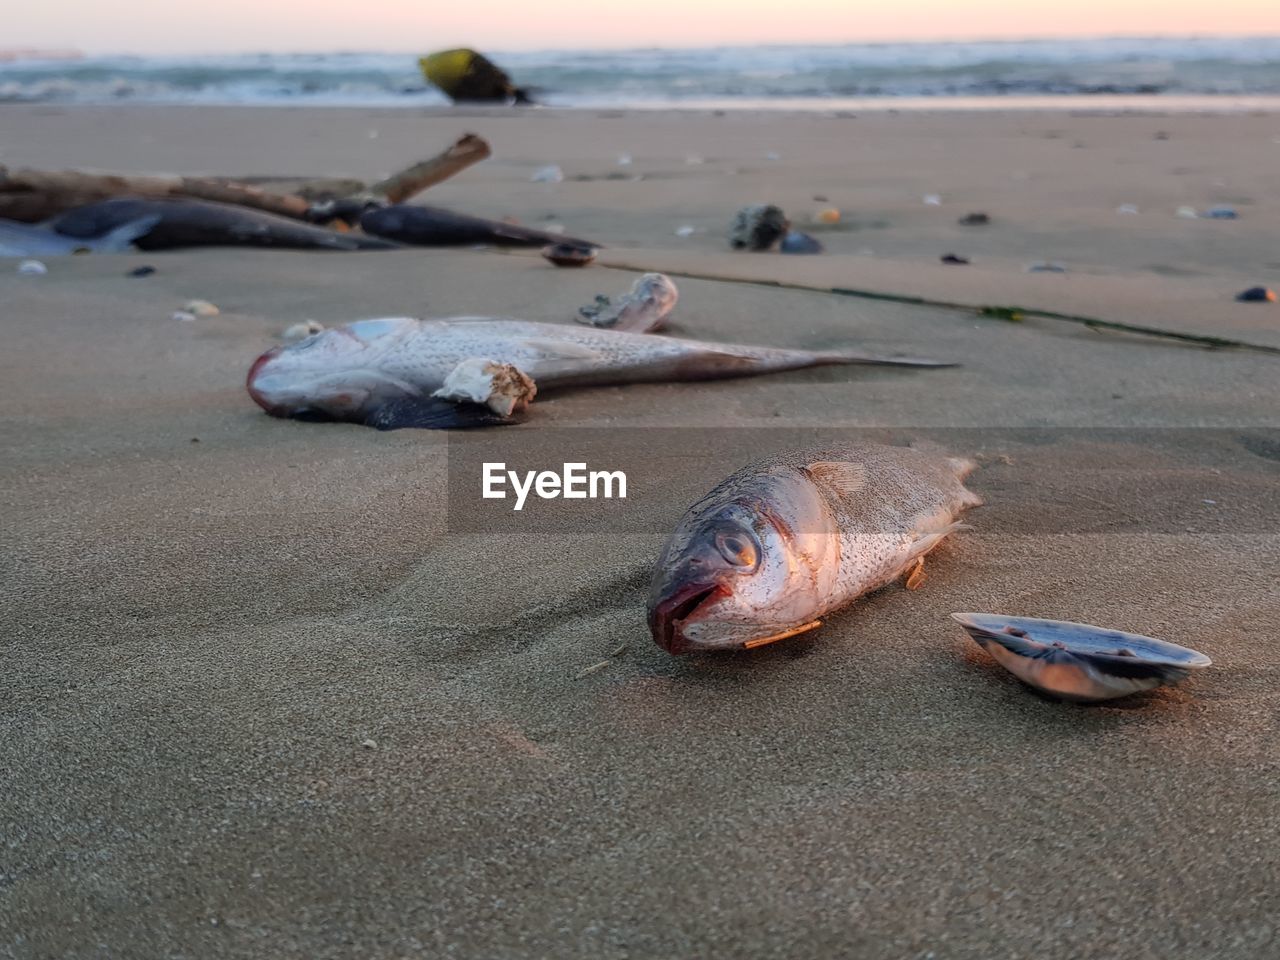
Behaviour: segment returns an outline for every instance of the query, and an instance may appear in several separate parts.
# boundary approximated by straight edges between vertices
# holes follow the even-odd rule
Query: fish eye
[[[716,547],[725,560],[736,566],[753,568],[757,565],[758,557],[756,548],[753,542],[743,535],[735,533],[717,533],[715,540]]]

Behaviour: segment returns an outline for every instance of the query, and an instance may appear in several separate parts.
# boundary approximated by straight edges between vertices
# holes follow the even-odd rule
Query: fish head
[[[382,318],[358,321],[320,331],[295,342],[275,347],[260,355],[250,369],[246,383],[249,394],[259,406],[274,416],[292,416],[314,412],[337,418],[353,416],[374,396],[387,391],[389,380],[378,372],[378,363],[418,322],[410,318]]]
[[[656,642],[672,654],[746,648],[809,625],[826,610],[839,560],[839,539],[813,486],[789,482],[761,496],[748,495],[697,518],[687,518],[669,542],[652,579],[648,610],[649,627]]]

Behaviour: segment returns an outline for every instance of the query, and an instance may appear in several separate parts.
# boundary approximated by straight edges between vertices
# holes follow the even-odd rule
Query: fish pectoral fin
[[[364,424],[380,430],[390,430],[410,428],[425,429],[471,429],[520,423],[520,418],[500,416],[486,405],[470,402],[456,402],[433,397],[401,397],[384,403],[372,409],[363,420]]]
[[[553,360],[561,359],[591,361],[603,361],[604,357],[601,353],[587,346],[570,341],[549,339],[530,338],[521,341],[526,348],[539,354],[542,359]]]
[[[844,497],[854,497],[866,486],[867,475],[865,466],[860,463],[845,461],[816,461],[803,467],[804,472],[815,482],[823,485],[838,495]]]

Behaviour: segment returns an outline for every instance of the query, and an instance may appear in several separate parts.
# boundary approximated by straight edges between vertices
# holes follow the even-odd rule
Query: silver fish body
[[[410,403],[430,397],[461,362],[478,358],[518,368],[544,390],[563,386],[734,377],[827,364],[867,363],[912,366],[948,366],[934,361],[875,356],[854,352],[821,352],[716,344],[581,326],[477,317],[432,320],[401,317],[363,320],[326,330],[303,340],[266,351],[251,367],[246,384],[251,397],[265,410],[275,416],[318,416],[364,422],[387,404]]]
[[[648,610],[649,627],[656,642],[670,652],[749,648],[817,626],[820,618],[899,577],[959,526],[960,515],[983,502],[962,481],[975,467],[973,461],[923,449],[852,442],[839,447],[787,453],[761,460],[736,472],[691,507],[664,548],[652,578]]]

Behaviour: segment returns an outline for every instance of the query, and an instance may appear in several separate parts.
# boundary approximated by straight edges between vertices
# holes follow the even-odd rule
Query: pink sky
[[[1073,0],[1068,4],[1028,0],[795,0],[472,0],[158,0],[41,0],[19,3],[20,15],[7,18],[0,47],[74,47],[90,52],[188,52],[334,50],[426,51],[459,44],[494,50],[567,47],[692,46],[700,45],[912,39],[1021,38],[1036,36],[1175,35],[1280,35],[1280,0]]]

